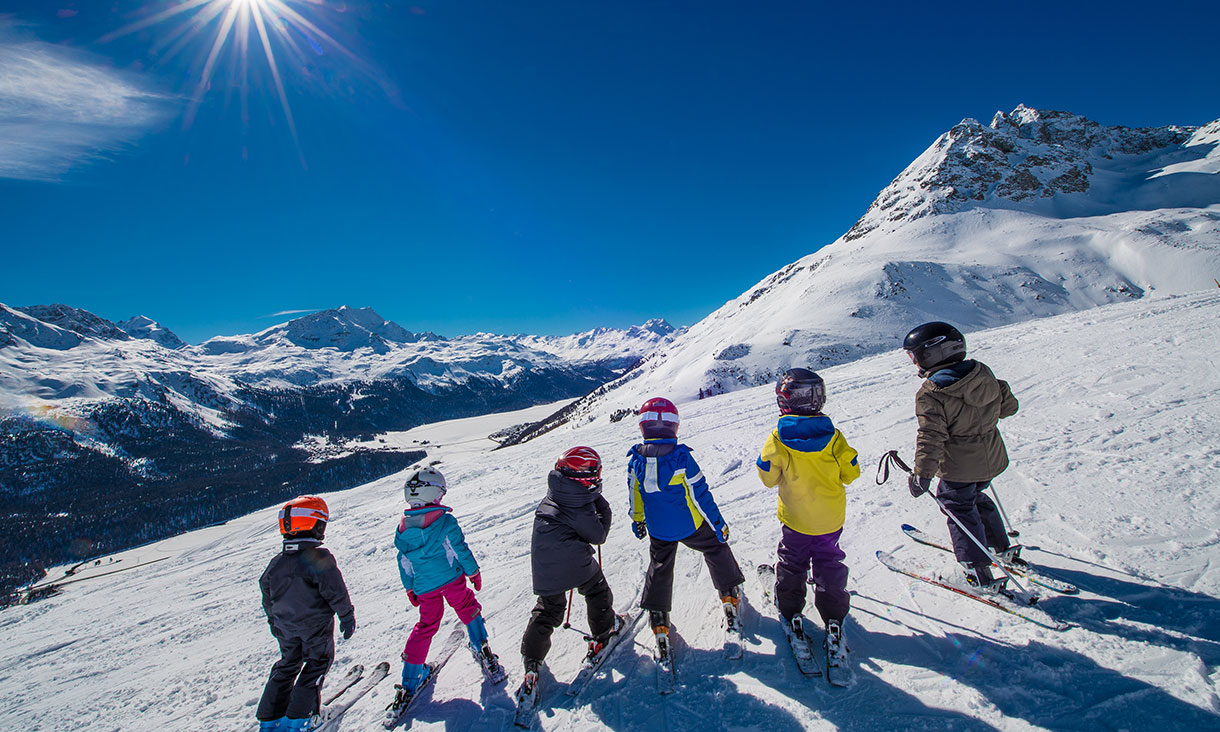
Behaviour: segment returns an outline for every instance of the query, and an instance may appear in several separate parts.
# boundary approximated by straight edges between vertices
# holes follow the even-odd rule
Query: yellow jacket
[[[860,476],[857,454],[827,416],[822,415],[810,416],[787,415],[782,417],[764,445],[757,463],[759,477],[766,486],[779,488],[778,518],[786,526],[803,534],[816,535],[832,533],[842,528],[845,521],[846,499],[845,486]]]

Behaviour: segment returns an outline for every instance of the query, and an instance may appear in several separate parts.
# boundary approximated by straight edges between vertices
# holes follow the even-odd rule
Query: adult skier
[[[311,717],[320,710],[322,681],[334,658],[334,616],[339,616],[342,636],[350,639],[356,628],[353,605],[333,555],[321,546],[330,512],[324,500],[315,496],[301,496],[286,503],[279,512],[278,525],[283,541],[281,552],[271,560],[259,581],[263,606],[272,634],[279,645],[281,657],[274,665],[256,711],[260,732],[296,732],[305,729]]]
[[[997,422],[1016,413],[1019,405],[1006,381],[997,379],[991,370],[979,360],[967,360],[964,334],[951,325],[940,321],[924,323],[907,333],[902,346],[925,380],[916,394],[917,438],[914,466],[908,481],[911,495],[917,497],[930,489],[932,476],[940,477],[936,494],[947,511],[959,520],[979,542],[991,548],[1007,562],[1019,561],[1020,546],[1010,544],[995,503],[982,491],[1010,464]],[[961,563],[968,584],[997,592],[1004,590],[1007,577],[995,578],[990,569],[991,561],[951,518],[947,521],[956,559]]]

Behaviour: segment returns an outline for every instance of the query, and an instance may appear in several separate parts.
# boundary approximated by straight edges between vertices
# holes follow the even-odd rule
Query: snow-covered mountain
[[[445,338],[432,333],[414,334],[368,309],[339,308],[310,314],[251,335],[215,338],[197,346],[184,345],[172,332],[145,316],[115,324],[89,312],[63,305],[14,308],[0,305],[0,478],[0,496],[21,501],[7,524],[21,540],[66,550],[77,534],[45,530],[47,519],[69,505],[100,504],[89,515],[91,538],[102,546],[161,536],[262,504],[272,493],[332,489],[368,480],[415,458],[407,452],[371,447],[354,452],[329,448],[328,441],[410,427],[428,422],[513,409],[581,395],[621,374],[675,331],[661,320],[626,330],[603,329],[564,337],[479,335]],[[63,558],[53,552],[19,550],[20,541],[0,544],[0,590],[12,563]],[[133,499],[138,494],[140,510],[116,520],[113,498]],[[173,512],[170,523],[154,520],[167,502],[192,508]]]
[[[955,570],[950,555],[910,543],[898,530],[904,521],[945,537],[945,520],[929,497],[911,498],[900,478],[875,486],[871,470],[885,450],[910,454],[916,429],[912,399],[920,381],[904,355],[894,350],[823,371],[832,392],[827,411],[859,454],[865,474],[849,486],[844,537],[853,601],[845,629],[856,677],[850,690],[800,675],[752,567],[774,560],[779,537],[775,492],[759,483],[753,461],[778,414],[767,385],[684,405],[682,430],[732,531],[732,549],[746,573],[745,656],[738,662],[723,658],[720,603],[699,554],[680,547],[677,556],[673,613],[679,688],[670,696],[656,694],[649,630],[641,626],[578,698],[562,693],[583,658],[582,603],[576,597],[571,630],[556,630],[546,668],[540,728],[552,732],[599,730],[947,731],[1212,730],[1220,726],[1220,566],[1217,555],[1220,406],[1220,292],[1147,298],[971,334],[973,351],[1013,385],[1021,410],[1001,425],[1013,463],[994,486],[1031,559],[1079,585],[1080,595],[1047,597],[1040,606],[1075,627],[1058,634],[886,570],[873,555],[891,549],[949,574]],[[280,547],[274,504],[239,519],[80,566],[55,597],[2,611],[5,642],[0,645],[0,729],[146,732],[254,729],[254,707],[278,650],[260,610],[257,578]],[[623,481],[626,450],[639,436],[631,420],[567,426],[524,445],[496,451],[483,436],[532,414],[419,427],[401,438],[423,442],[451,485],[448,499],[483,572],[480,600],[493,647],[511,674],[506,686],[489,687],[466,652],[454,654],[412,716],[412,732],[489,732],[513,729],[511,693],[522,676],[517,648],[531,608],[529,536],[547,472],[561,452],[576,444],[593,446],[604,458],[605,493],[615,512],[602,563],[620,609],[635,606],[647,566],[647,544],[632,536]],[[338,640],[335,669],[390,660],[392,675],[346,714],[341,730],[376,730],[400,669],[399,652],[418,614],[403,597],[391,538],[402,509],[403,472],[326,498],[334,516],[326,536],[351,592],[359,628],[350,641]],[[449,610],[432,648],[437,654],[458,624]]]
[[[840,239],[784,267],[694,325],[617,384],[570,411],[572,419],[596,418],[638,405],[648,394],[666,394],[679,401],[770,382],[790,366],[822,368],[895,347],[913,325],[931,320],[952,321],[966,332],[1149,296],[1190,292],[1214,286],[1220,272],[1220,119],[1205,126],[1138,129],[1104,126],[1069,113],[1034,110],[1021,106],[1010,114],[998,113],[988,127],[968,119],[946,132],[884,189],[857,224]]]

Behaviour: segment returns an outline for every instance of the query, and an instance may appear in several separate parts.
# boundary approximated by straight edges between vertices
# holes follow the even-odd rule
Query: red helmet
[[[639,410],[639,426],[642,436],[646,439],[671,439],[676,438],[679,424],[679,418],[676,406],[667,399],[658,397],[647,400]]]
[[[281,534],[286,535],[311,532],[319,536],[329,518],[328,506],[322,498],[314,496],[302,496],[293,499],[284,505],[279,514],[279,528]]]
[[[599,484],[601,479],[601,460],[599,454],[591,447],[578,446],[565,451],[556,462],[555,469],[565,476],[572,478],[588,487]]]

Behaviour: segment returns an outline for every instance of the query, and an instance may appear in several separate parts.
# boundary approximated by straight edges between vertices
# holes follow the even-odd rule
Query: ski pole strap
[[[910,474],[912,470],[899,456],[896,450],[890,450],[883,455],[879,462],[876,480],[876,485],[882,485],[889,479],[891,464],[904,472]]]

